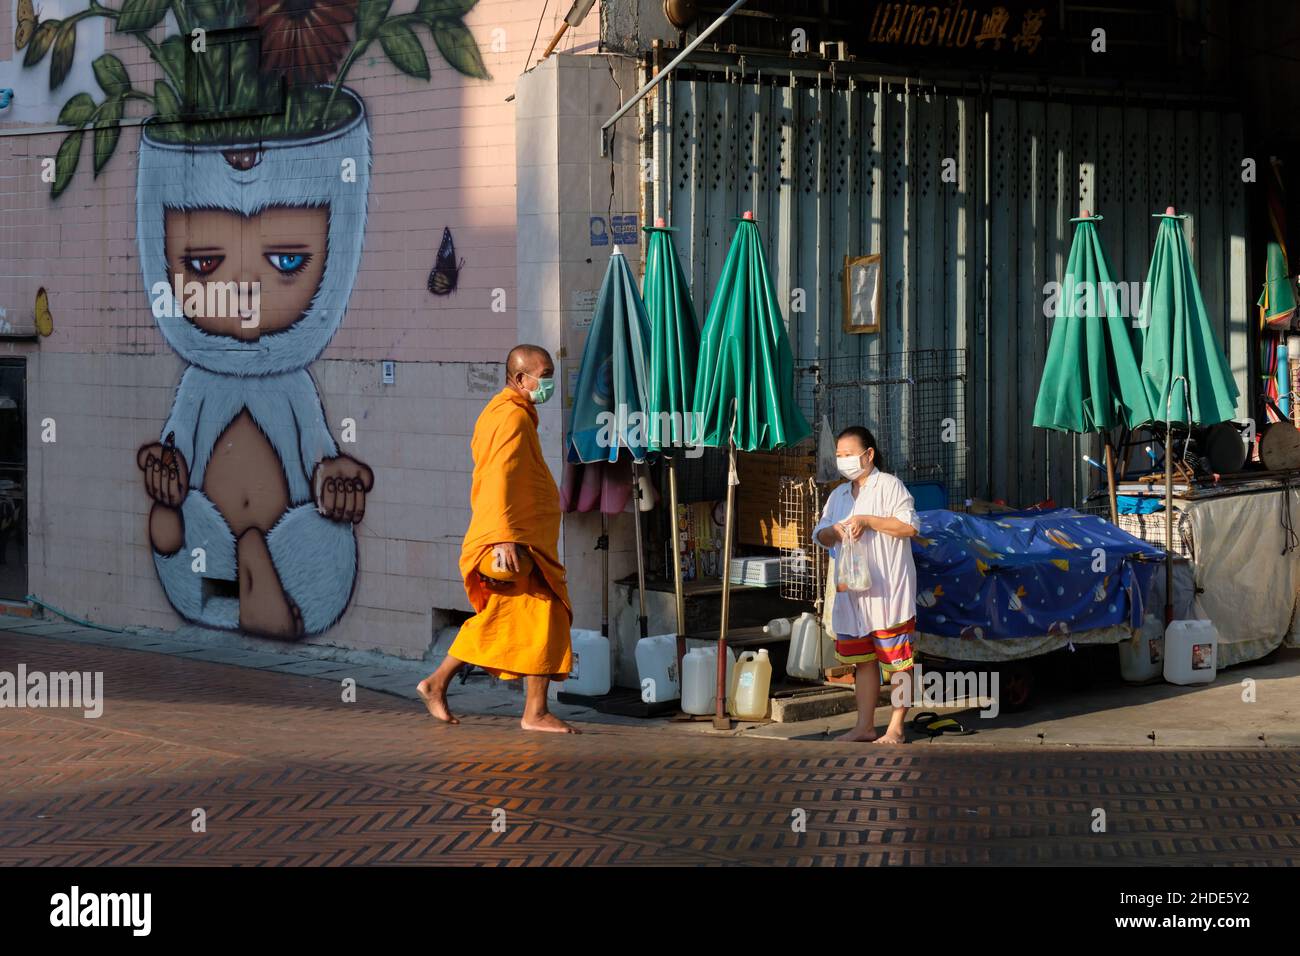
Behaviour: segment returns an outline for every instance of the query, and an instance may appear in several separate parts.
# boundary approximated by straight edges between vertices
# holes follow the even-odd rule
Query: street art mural
[[[390,0],[128,0],[116,11],[92,0],[84,12],[26,27],[27,67],[51,54],[50,89],[61,83],[75,54],[76,20],[111,15],[118,31],[140,38],[162,70],[150,93],[136,88],[120,59],[105,53],[93,65],[104,100],[79,92],[65,103],[59,121],[70,128],[58,150],[51,189],[55,199],[73,184],[85,132],[91,130],[94,176],[112,159],[128,102],[142,102],[152,111],[140,134],[135,222],[141,271],[154,320],[168,344],[187,363],[159,439],[142,445],[135,458],[151,505],[147,531],[159,580],[176,612],[193,623],[287,639],[323,633],[341,618],[351,601],[358,570],[357,530],[375,481],[371,467],[339,449],[310,370],[343,322],[364,246],[372,146],[365,104],[344,82],[350,67],[376,43],[396,70],[428,81],[429,62],[415,30],[428,30],[444,59],[465,76],[487,78],[478,48],[461,20],[476,0],[422,0],[412,14],[390,15]]]

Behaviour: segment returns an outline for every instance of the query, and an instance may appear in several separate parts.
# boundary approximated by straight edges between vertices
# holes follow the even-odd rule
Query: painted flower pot
[[[159,330],[186,364],[161,440],[142,447],[137,457],[151,498],[150,538],[160,582],[177,613],[198,624],[290,639],[320,633],[336,623],[350,601],[358,569],[354,525],[361,520],[374,477],[366,465],[338,451],[309,368],[323,352],[343,320],[359,265],[364,237],[370,166],[370,141],[364,106],[355,93],[341,91],[355,106],[355,117],[332,132],[295,139],[202,145],[167,143],[146,124],[140,140],[136,205],[137,237],[143,280]]]

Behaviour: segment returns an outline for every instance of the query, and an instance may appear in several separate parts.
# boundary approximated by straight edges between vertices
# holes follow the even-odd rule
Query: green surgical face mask
[[[532,402],[539,405],[545,403],[552,395],[554,391],[554,381],[553,377],[540,378],[529,373],[524,373],[534,378],[538,383],[538,388],[528,392],[529,397]]]

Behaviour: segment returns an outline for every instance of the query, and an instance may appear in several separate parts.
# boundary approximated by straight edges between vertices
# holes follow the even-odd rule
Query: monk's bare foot
[[[428,711],[435,719],[450,724],[459,724],[459,720],[449,709],[446,698],[446,685],[438,687],[427,679],[417,684],[417,692],[425,704]]]
[[[521,726],[523,730],[556,733],[581,734],[579,730],[569,725],[549,712],[533,718],[526,716],[521,720]]]
[[[903,744],[906,742],[904,733],[900,730],[887,730],[885,734],[881,735],[874,740],[873,743],[890,745]]]
[[[854,728],[838,737],[838,740],[846,742],[873,742],[877,740],[877,735],[874,728],[864,729],[855,726]]]

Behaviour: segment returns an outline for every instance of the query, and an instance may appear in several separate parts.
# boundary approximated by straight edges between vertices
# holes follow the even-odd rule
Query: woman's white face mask
[[[865,452],[859,455],[837,456],[836,461],[838,471],[845,478],[849,480],[855,480],[865,474],[869,469],[870,462],[864,467],[862,459],[867,453]]]

